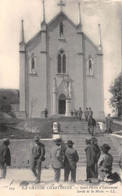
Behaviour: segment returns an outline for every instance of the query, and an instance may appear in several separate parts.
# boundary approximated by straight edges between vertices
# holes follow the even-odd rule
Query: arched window
[[[91,55],[89,55],[88,60],[88,75],[93,75],[93,57],[92,59]]]
[[[66,57],[63,50],[61,50],[58,55],[58,73],[66,73]]]
[[[66,73],[66,57],[64,53],[63,56],[63,73]]]
[[[58,57],[58,73],[61,73],[61,54],[59,54]]]
[[[34,55],[34,52],[31,56],[30,63],[30,73],[32,74],[36,74],[36,59]]]
[[[63,37],[63,22],[60,22],[59,28],[59,32],[60,38]]]

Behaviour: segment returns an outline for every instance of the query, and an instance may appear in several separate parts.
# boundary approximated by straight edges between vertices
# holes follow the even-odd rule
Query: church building
[[[49,116],[56,115],[66,116],[70,116],[71,110],[78,109],[81,107],[83,111],[87,107],[92,109],[94,114],[94,118],[101,119],[104,117],[104,105],[103,82],[103,57],[101,37],[101,32],[100,25],[98,25],[99,35],[99,42],[96,46],[87,36],[82,30],[81,14],[80,7],[80,2],[78,5],[79,22],[76,24],[67,16],[63,10],[63,6],[65,5],[62,0],[58,4],[60,7],[60,11],[58,15],[57,15],[47,23],[45,17],[45,4],[43,0],[43,20],[41,23],[41,29],[31,40],[26,43],[24,39],[24,23],[25,22],[21,21],[21,33],[20,48],[19,52],[20,56],[20,117],[24,118],[26,117],[41,118],[41,111],[43,111],[47,108]],[[92,26],[88,28],[92,28]]]

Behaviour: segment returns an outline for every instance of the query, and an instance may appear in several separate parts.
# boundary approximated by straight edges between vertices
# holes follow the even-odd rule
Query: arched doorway
[[[64,94],[61,94],[59,97],[59,114],[65,114],[66,106],[66,98]]]

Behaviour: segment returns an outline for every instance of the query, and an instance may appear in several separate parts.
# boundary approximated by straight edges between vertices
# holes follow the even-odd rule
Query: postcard
[[[1,0],[0,3],[0,115],[0,193],[6,196],[21,195],[25,196],[56,195],[60,196],[69,195],[77,195],[120,196],[122,189],[121,179],[122,175],[122,87],[122,0],[17,0]]]

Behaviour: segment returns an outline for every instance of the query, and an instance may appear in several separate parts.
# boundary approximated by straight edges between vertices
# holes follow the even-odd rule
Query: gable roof
[[[75,28],[77,28],[77,26],[66,14],[62,11],[58,13],[47,25],[48,28],[53,22],[54,22],[61,16],[62,16]]]
[[[88,37],[87,35],[83,33],[84,39],[86,39],[97,51],[98,48]]]
[[[51,26],[57,19],[58,21],[58,18],[62,16],[63,16],[76,30],[78,25],[77,25],[62,11],[60,11],[55,17],[51,19],[52,20],[47,23],[47,28]],[[26,47],[28,47],[34,42],[35,42],[36,39],[40,36],[41,36],[41,29],[39,32],[26,43]],[[97,50],[97,46],[90,40],[86,34],[82,33],[85,39]]]
[[[26,47],[29,47],[33,41],[34,42],[37,38],[37,37],[41,35],[41,31],[40,31],[35,35],[26,43]]]
[[[77,28],[77,25],[74,25],[76,24],[72,22],[74,21],[70,20],[70,18],[62,11],[58,13],[51,21],[47,23],[47,27],[48,27],[54,22],[61,16],[62,16],[68,21],[69,21],[70,24],[75,28]],[[35,41],[41,34],[41,29],[39,32],[26,43],[26,47],[29,47],[34,41],[35,43]]]

